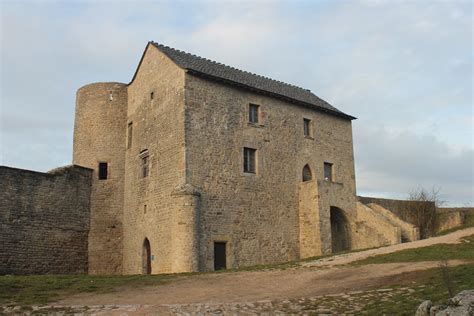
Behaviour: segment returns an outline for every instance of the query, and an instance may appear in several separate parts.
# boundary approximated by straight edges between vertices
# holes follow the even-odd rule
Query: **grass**
[[[404,293],[396,294],[386,299],[385,301],[379,300],[373,300],[361,310],[368,315],[413,315],[421,302],[425,300],[430,300],[435,304],[444,304],[450,297],[447,287],[443,280],[442,273],[440,268],[436,268],[420,272],[416,272],[409,274],[413,277],[413,281],[397,286],[400,287],[407,286],[415,290],[408,294]],[[470,289],[474,289],[474,265],[470,264],[456,267],[450,267],[448,270],[454,285],[454,292],[458,293],[464,290]]]
[[[384,289],[378,289],[354,293],[343,293],[336,295],[328,295],[320,297],[316,299],[293,299],[289,301],[292,303],[282,307],[282,311],[287,314],[299,313],[290,307],[298,304],[303,306],[302,310],[310,315],[318,315],[322,313],[329,314],[385,315],[414,315],[417,308],[424,300],[430,300],[435,304],[441,304],[446,302],[450,297],[440,268],[429,269],[429,270],[406,273],[399,275],[396,280],[388,281]],[[455,267],[448,267],[449,274],[456,293],[468,289],[474,289],[474,264]]]
[[[133,288],[163,284],[177,278],[212,273],[230,273],[246,271],[270,270],[275,269],[283,270],[298,267],[301,263],[335,255],[325,255],[305,259],[278,264],[266,265],[258,265],[246,267],[208,272],[189,273],[160,275],[107,276],[75,275],[56,275],[0,276],[0,305],[21,305],[23,306],[47,304],[58,300],[62,297],[74,294],[83,293],[100,293],[113,292],[117,287],[125,286]],[[354,252],[363,250],[346,251],[342,253]]]
[[[20,306],[47,304],[60,298],[60,296],[78,293],[88,293],[95,292],[99,293],[110,292],[121,286],[141,287],[142,286],[163,284],[177,277],[172,275],[158,275],[110,276],[69,275],[68,275],[32,275],[28,276],[0,276],[0,305],[22,305]]]
[[[356,265],[390,263],[409,262],[432,261],[452,260],[456,259],[467,260],[474,260],[474,235],[462,239],[462,242],[458,244],[439,244],[420,248],[408,249],[392,253],[374,256],[352,263]]]
[[[24,276],[0,276],[0,305],[19,305],[23,306],[47,304],[69,295],[80,293],[100,293],[111,292],[120,287],[126,286],[132,288],[163,284],[179,278],[200,274],[213,273],[226,273],[275,269],[285,269],[297,267],[300,263],[330,256],[320,256],[297,261],[273,265],[262,265],[212,272],[179,274],[157,275],[109,276],[74,275],[46,275]],[[359,265],[365,264],[424,261],[438,261],[456,259],[474,260],[474,235],[464,238],[462,243],[449,245],[445,244],[440,244],[422,248],[405,250],[394,253],[372,257],[353,263]],[[474,265],[449,269],[455,274],[460,289],[467,284],[474,289]],[[437,273],[433,272],[418,272],[413,276],[417,278],[421,276],[430,281],[432,277],[437,285],[439,281],[435,275]],[[409,307],[413,303],[411,298],[399,297],[400,305],[407,299]],[[417,297],[432,295],[424,288]],[[434,288],[439,289],[439,285]],[[469,271],[470,275],[465,273]]]

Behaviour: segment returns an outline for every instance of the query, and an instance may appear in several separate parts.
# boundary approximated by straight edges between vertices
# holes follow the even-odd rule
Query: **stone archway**
[[[143,241],[142,256],[142,274],[151,274],[151,247],[148,238],[145,238],[144,243]]]
[[[342,251],[349,250],[351,245],[350,230],[349,222],[343,210],[337,207],[331,206],[330,209],[331,238],[332,253],[340,252]]]

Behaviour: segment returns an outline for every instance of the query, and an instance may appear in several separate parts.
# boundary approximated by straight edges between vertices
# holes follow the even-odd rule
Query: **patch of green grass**
[[[374,256],[352,263],[352,264],[357,265],[391,263],[408,262],[431,261],[451,260],[455,259],[474,260],[474,235],[462,239],[462,242],[458,244],[440,244],[424,247],[404,250],[387,254]]]
[[[440,267],[433,269],[427,270],[420,272],[413,272],[409,275],[413,277],[413,281],[402,285],[407,286],[415,290],[407,295],[406,293],[396,294],[384,301],[378,300],[373,300],[362,309],[362,312],[369,315],[414,315],[417,308],[424,300],[430,300],[435,304],[444,304],[450,297],[448,289],[443,279]],[[447,268],[454,286],[454,292],[458,293],[465,290],[474,288],[474,264],[460,266]]]
[[[138,287],[142,286],[162,284],[177,276],[169,275],[154,275],[114,276],[65,275],[40,275],[18,276],[8,276],[0,276],[0,304],[5,305],[24,305],[45,304],[56,300],[65,295],[88,292],[95,292],[99,293],[110,292],[116,288],[124,285]]]
[[[384,290],[371,290],[352,294],[340,295],[329,295],[321,297],[316,300],[305,300],[299,304],[303,305],[303,310],[311,315],[319,315],[322,310],[329,309],[331,314],[340,314],[387,315],[414,315],[417,308],[424,300],[430,300],[435,304],[441,304],[446,302],[450,297],[447,286],[444,281],[440,267],[428,270],[405,273],[400,276],[401,280],[395,283],[389,282],[384,286]],[[448,269],[454,292],[458,293],[463,290],[474,288],[474,265],[466,265],[455,267],[448,267]],[[283,309],[285,313],[292,314],[295,310],[287,309]],[[292,299],[292,305],[296,305],[300,299]]]

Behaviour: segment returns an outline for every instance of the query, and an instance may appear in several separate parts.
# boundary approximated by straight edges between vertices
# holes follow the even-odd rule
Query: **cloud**
[[[147,41],[153,40],[246,70],[307,88],[342,110],[359,118],[354,124],[356,167],[359,192],[404,197],[411,184],[428,186],[442,184],[442,189],[450,201],[463,203],[472,198],[473,184],[472,166],[473,136],[472,80],[472,3],[468,1],[435,2],[417,1],[365,1],[343,2],[282,2],[268,1],[246,2],[152,2],[148,1],[122,2],[98,1],[74,2],[1,2],[1,78],[0,163],[37,170],[46,170],[68,162],[71,158],[75,91],[84,84],[97,81],[115,81],[128,82],[131,78]]]
[[[473,185],[474,171],[474,150],[465,148],[459,149],[452,148],[449,144],[440,141],[432,135],[419,136],[413,132],[407,131],[399,133],[391,133],[384,128],[376,127],[360,127],[355,137],[355,152],[357,171],[358,191],[364,194],[379,194],[385,191],[391,191],[404,199],[410,190],[416,187],[430,188],[434,186],[441,188],[442,198],[451,203],[474,203],[474,189]]]

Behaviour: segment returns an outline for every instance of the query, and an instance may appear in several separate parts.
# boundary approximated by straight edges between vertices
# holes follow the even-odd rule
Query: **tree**
[[[408,200],[412,201],[409,212],[410,212],[413,219],[413,223],[419,227],[421,237],[426,238],[431,236],[435,233],[436,217],[436,209],[445,203],[441,199],[440,188],[434,186],[429,190],[422,187],[418,187],[409,191],[408,196]]]

